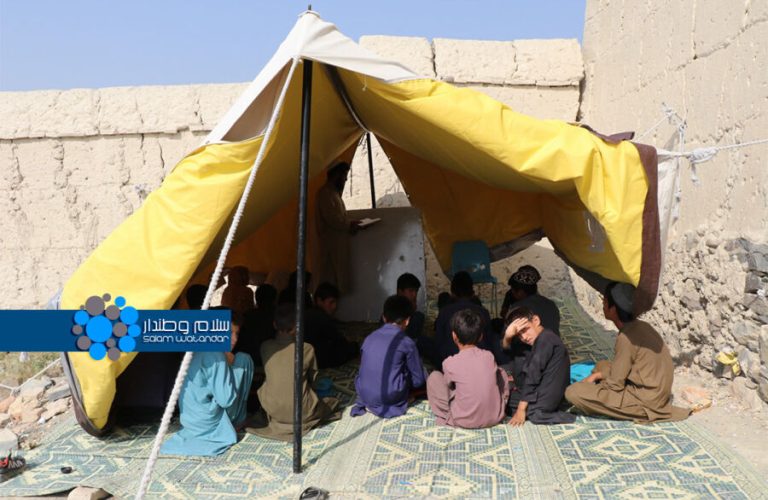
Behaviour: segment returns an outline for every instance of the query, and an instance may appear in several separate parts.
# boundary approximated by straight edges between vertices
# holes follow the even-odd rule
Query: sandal
[[[17,456],[13,458],[10,451],[7,456],[0,461],[0,483],[10,478],[23,470],[26,466],[26,460],[22,457]]]

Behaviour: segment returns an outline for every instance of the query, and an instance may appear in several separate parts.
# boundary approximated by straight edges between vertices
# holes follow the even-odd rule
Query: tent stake
[[[307,59],[303,59],[303,70],[300,166],[299,185],[299,195],[297,261],[296,318],[296,333],[294,367],[294,428],[293,469],[294,473],[300,473],[302,469],[302,410],[304,326],[305,328],[304,313],[305,308],[304,299],[306,286],[305,275],[307,203],[310,132],[312,77],[313,62]]]
[[[375,209],[376,207],[375,186],[374,183],[374,174],[372,154],[370,132],[366,132],[366,140],[368,161],[370,182],[371,202],[372,208]]]

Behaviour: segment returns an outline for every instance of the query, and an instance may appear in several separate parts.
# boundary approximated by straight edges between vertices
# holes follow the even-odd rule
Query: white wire
[[[23,382],[19,385],[15,387],[9,386],[4,384],[0,384],[0,387],[10,390],[12,394],[17,392],[25,385],[32,380],[36,378],[45,372],[56,364],[60,362],[60,357],[48,364],[45,368],[44,368]]]
[[[252,168],[247,182],[228,232],[213,274],[201,310],[208,309],[215,289],[220,277],[229,250],[231,246],[248,198],[253,185],[256,173],[262,161],[269,141],[281,109],[295,70],[300,60],[298,56],[293,58],[285,83],[277,101]],[[160,427],[157,434],[140,483],[135,499],[142,500],[146,494],[153,470],[158,458],[160,447],[169,426],[172,414],[178,400],[183,383],[193,356],[193,352],[186,352],[177,375],[171,395],[164,411]]]

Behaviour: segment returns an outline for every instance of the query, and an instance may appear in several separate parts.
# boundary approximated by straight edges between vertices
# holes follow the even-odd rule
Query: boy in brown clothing
[[[632,316],[632,298],[635,289],[631,285],[613,282],[609,285],[603,298],[604,316],[615,324],[619,331],[616,341],[614,361],[600,361],[587,379],[569,386],[565,393],[566,400],[587,414],[600,415],[643,423],[684,420],[690,414],[691,410],[673,406],[670,401],[674,372],[674,365],[668,349],[659,333],[648,324]]]
[[[293,396],[294,390],[294,360],[296,341],[295,309],[293,304],[283,304],[277,308],[275,315],[275,327],[277,333],[275,338],[263,342],[260,350],[266,377],[264,384],[258,390],[259,400],[266,414],[268,422],[266,427],[246,428],[247,432],[274,439],[289,441],[293,438],[294,404]],[[323,422],[338,416],[335,412],[340,402],[335,398],[329,397],[320,399],[312,386],[318,373],[317,362],[312,344],[304,343],[302,399],[302,435]]]

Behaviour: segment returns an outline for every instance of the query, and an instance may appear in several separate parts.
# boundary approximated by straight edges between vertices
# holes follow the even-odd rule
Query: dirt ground
[[[690,420],[710,431],[719,440],[729,445],[748,462],[764,477],[768,477],[768,426],[768,405],[763,404],[761,410],[752,410],[742,401],[731,393],[725,381],[714,378],[711,374],[695,371],[685,368],[676,369],[673,391],[679,401],[681,391],[686,387],[701,387],[710,392],[713,403],[711,407],[691,416]]]

